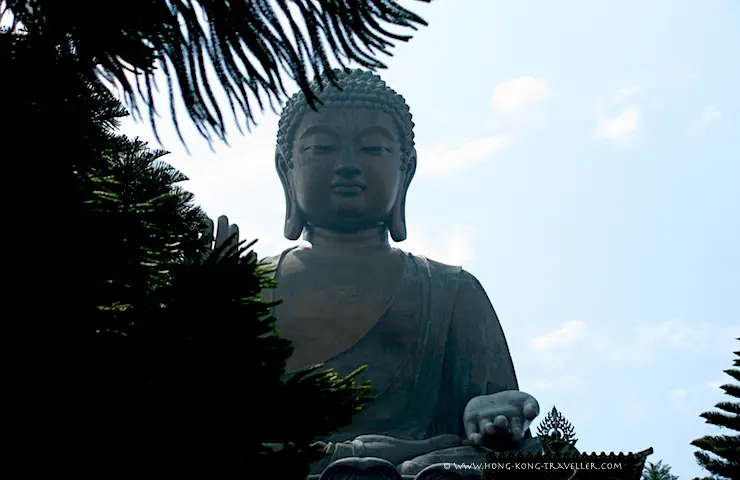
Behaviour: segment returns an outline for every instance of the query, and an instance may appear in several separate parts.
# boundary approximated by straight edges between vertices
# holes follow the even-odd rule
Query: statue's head
[[[285,238],[297,240],[305,227],[315,226],[337,232],[350,233],[379,226],[387,228],[396,242],[406,239],[405,203],[407,191],[415,172],[416,166],[412,117],[404,98],[388,87],[378,75],[364,70],[334,70],[341,90],[334,87],[323,77],[325,88],[322,92],[317,82],[312,83],[312,88],[324,103],[314,112],[300,91],[287,102],[279,122],[276,157],[276,167],[285,192],[286,203]]]

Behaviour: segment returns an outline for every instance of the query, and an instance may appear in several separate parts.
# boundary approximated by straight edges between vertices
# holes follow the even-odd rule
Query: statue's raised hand
[[[539,405],[536,399],[527,393],[511,390],[488,395],[475,397],[469,401],[464,411],[463,420],[468,443],[478,446],[483,445],[484,439],[490,436],[503,434],[509,441],[517,443],[521,441],[528,429],[532,421],[539,413]]]
[[[208,219],[204,234],[213,240],[209,243],[211,249],[217,249],[228,242],[232,245],[238,244],[239,240],[239,227],[235,224],[229,224],[229,219],[225,216],[219,216],[217,226],[214,226],[213,220]]]

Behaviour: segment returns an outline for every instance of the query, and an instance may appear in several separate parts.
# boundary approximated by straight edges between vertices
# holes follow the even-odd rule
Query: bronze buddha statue
[[[280,118],[275,163],[286,197],[285,238],[305,241],[267,260],[276,267],[277,289],[265,295],[284,301],[274,311],[281,336],[293,342],[294,352],[288,363],[289,373],[319,363],[345,374],[366,363],[376,399],[345,428],[326,440],[327,459],[312,468],[322,478],[351,478],[342,473],[357,467],[357,478],[389,478],[401,474],[413,477],[430,465],[483,462],[484,453],[480,446],[485,434],[504,432],[511,441],[509,449],[539,450],[539,442],[529,434],[529,423],[540,413],[536,399],[520,391],[505,336],[489,299],[477,279],[460,267],[447,265],[391,247],[387,233],[398,243],[406,239],[405,199],[417,165],[412,117],[404,98],[388,87],[377,74],[361,70],[336,71],[341,90],[330,85],[319,95],[324,104],[314,112],[300,92],[289,100]],[[219,232],[229,232],[228,218],[219,218]],[[358,473],[369,463],[377,462],[369,477]],[[381,473],[392,464],[395,472]]]

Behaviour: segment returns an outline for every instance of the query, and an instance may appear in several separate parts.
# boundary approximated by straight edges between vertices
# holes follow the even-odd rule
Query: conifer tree
[[[309,463],[321,457],[311,444],[351,421],[352,417],[369,399],[369,385],[357,385],[354,379],[361,369],[345,378],[317,367],[285,379],[285,363],[292,350],[289,342],[277,337],[269,304],[260,297],[261,290],[275,286],[250,245],[226,245],[210,250],[210,239],[202,235],[208,218],[193,202],[193,195],[176,185],[186,177],[160,160],[166,152],[148,149],[143,142],[115,136],[106,154],[108,166],[83,182],[92,201],[81,211],[91,228],[90,262],[83,262],[91,307],[95,306],[94,325],[83,324],[97,333],[84,332],[75,344],[82,356],[76,376],[65,385],[77,402],[74,409],[75,431],[83,438],[96,439],[79,450],[78,471],[92,468],[101,475],[146,470],[168,476],[190,474],[245,478],[260,471],[280,472],[281,478],[306,478]]]
[[[726,433],[715,435],[706,435],[690,443],[701,450],[694,453],[698,464],[712,474],[714,478],[740,479],[740,351],[733,352],[736,357],[733,363],[734,367],[724,371],[737,383],[724,384],[720,388],[728,395],[734,399],[720,402],[714,407],[718,410],[706,412],[700,415],[708,424],[724,429]]]

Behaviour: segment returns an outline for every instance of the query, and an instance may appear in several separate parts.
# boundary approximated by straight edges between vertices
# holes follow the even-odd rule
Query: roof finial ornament
[[[573,426],[554,406],[549,414],[542,420],[537,429],[537,435],[540,439],[543,449],[548,452],[565,452],[574,448],[577,441],[575,437],[575,431]]]

